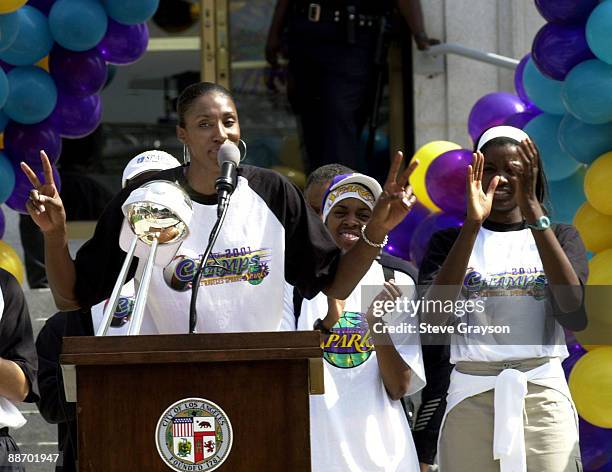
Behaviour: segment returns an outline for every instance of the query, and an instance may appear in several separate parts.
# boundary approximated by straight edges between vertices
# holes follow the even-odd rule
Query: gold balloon
[[[419,148],[413,156],[412,160],[418,159],[419,164],[410,177],[409,181],[415,195],[421,204],[434,211],[440,211],[440,209],[430,198],[427,191],[425,178],[428,167],[435,158],[448,151],[462,148],[458,144],[447,141],[432,141]]]
[[[594,255],[592,259],[589,262],[589,275],[587,283],[590,285],[612,285],[612,249],[608,249]]]
[[[49,56],[47,55],[36,63],[35,65],[43,69],[47,72],[49,72]]]
[[[19,282],[21,284],[23,284],[24,278],[24,267],[22,262],[13,248],[4,241],[0,239],[0,267],[11,273]]]
[[[608,215],[612,215],[612,152],[607,152],[596,159],[589,167],[586,173],[584,183],[585,194],[588,201],[598,212]]]
[[[569,379],[569,387],[578,412],[587,422],[602,428],[612,428],[612,346],[591,350],[578,360],[571,371]]]
[[[285,166],[276,165],[272,167],[272,171],[273,170],[285,176],[301,189],[304,189],[306,181],[306,177],[304,173],[298,170]]]
[[[612,215],[606,215],[599,212],[592,207],[589,202],[585,202],[578,210],[574,218],[574,224],[578,230],[587,249],[595,253],[600,252],[612,247]]]
[[[589,275],[585,289],[585,308],[590,325],[596,323],[612,333],[612,312],[610,307],[612,307],[612,249],[608,249],[595,255],[589,262]]]
[[[582,346],[589,346],[584,349],[593,350],[598,347],[612,346],[612,329],[610,325],[603,322],[596,317],[593,317],[589,305],[588,298],[586,301],[585,299],[588,322],[587,326],[585,330],[573,333],[576,339]],[[605,312],[609,314],[609,310]]]
[[[17,10],[25,4],[27,0],[2,0],[0,3],[0,14],[5,14],[13,12]]]

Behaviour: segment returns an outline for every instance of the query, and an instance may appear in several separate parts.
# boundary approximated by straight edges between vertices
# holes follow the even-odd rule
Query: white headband
[[[478,142],[476,150],[479,151],[489,142],[494,139],[503,137],[512,139],[520,143],[530,137],[521,129],[510,126],[497,126],[489,129],[483,134]]]

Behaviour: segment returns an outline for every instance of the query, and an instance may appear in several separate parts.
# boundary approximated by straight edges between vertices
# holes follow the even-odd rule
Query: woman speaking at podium
[[[201,284],[205,287],[197,303],[199,318],[195,332],[277,331],[282,315],[284,280],[295,285],[305,297],[311,298],[321,291],[337,299],[345,299],[364,275],[379,252],[379,244],[410,210],[410,193],[406,188],[415,162],[400,172],[402,154],[397,152],[382,193],[373,210],[370,222],[364,227],[358,242],[348,253],[342,254],[320,219],[309,207],[300,191],[276,172],[242,164],[237,171],[237,182],[220,235],[207,262]],[[179,96],[177,135],[190,158],[190,163],[178,168],[161,171],[148,179],[176,182],[193,200],[193,213],[189,233],[168,267],[154,267],[141,334],[188,333],[191,275],[205,247],[216,219],[217,201],[215,182],[221,171],[216,157],[220,146],[227,141],[237,144],[241,137],[237,110],[231,94],[220,85],[204,82],[190,86]],[[42,182],[25,163],[21,165],[33,186],[27,206],[29,213],[44,234],[46,271],[56,304],[62,311],[89,307],[110,296],[125,257],[119,245],[119,237],[124,217],[120,207],[136,186],[130,184],[110,202],[98,222],[94,235],[78,252],[74,260],[69,255],[64,208],[54,183],[49,162],[45,154],[40,152],[45,175]],[[134,262],[127,277],[134,277],[138,263]]]

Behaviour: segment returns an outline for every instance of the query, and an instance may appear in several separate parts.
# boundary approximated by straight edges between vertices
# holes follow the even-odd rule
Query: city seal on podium
[[[159,418],[156,429],[156,446],[162,460],[168,467],[176,471],[212,471],[218,468],[227,458],[231,450],[233,439],[233,430],[227,414],[217,404],[202,398],[186,398],[176,402],[168,407]]]

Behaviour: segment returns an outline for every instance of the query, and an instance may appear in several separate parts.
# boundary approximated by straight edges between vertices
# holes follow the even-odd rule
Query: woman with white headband
[[[310,396],[312,471],[317,472],[375,471],[419,472],[419,465],[414,444],[406,416],[399,400],[405,395],[414,393],[424,387],[425,379],[418,333],[390,336],[385,333],[386,326],[399,326],[399,321],[392,322],[384,313],[382,303],[414,295],[415,281],[403,272],[386,269],[376,260],[370,267],[355,289],[346,300],[337,300],[320,294],[311,300],[303,300],[297,328],[303,330],[320,329],[323,335],[325,394]],[[323,199],[322,217],[329,231],[342,251],[347,253],[362,236],[362,230],[370,219],[375,202],[382,192],[380,185],[373,178],[360,174],[346,174],[335,177]],[[287,303],[284,321],[285,329],[293,329],[295,319],[292,305]],[[414,319],[406,315],[403,320],[414,324]],[[415,200],[413,195],[409,201],[411,207]]]
[[[440,472],[526,472],[568,472],[581,470],[576,413],[560,362],[567,356],[563,327],[576,331],[586,327],[582,287],[588,275],[586,252],[577,230],[571,225],[551,225],[544,206],[546,182],[537,148],[526,133],[514,127],[500,126],[487,130],[478,141],[472,163],[468,170],[466,219],[462,227],[442,231],[434,235],[420,270],[419,284],[430,285],[427,298],[474,303],[475,311],[463,317],[445,313],[423,313],[423,319],[451,334],[451,363],[455,364],[448,393],[446,412],[439,439]]]

